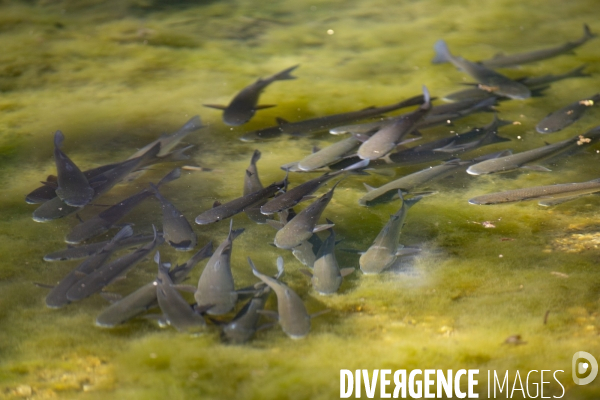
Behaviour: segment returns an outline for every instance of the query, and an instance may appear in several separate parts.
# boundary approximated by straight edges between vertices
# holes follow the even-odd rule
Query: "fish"
[[[339,125],[374,117],[388,112],[422,103],[423,97],[419,95],[400,102],[395,104],[379,107],[369,107],[361,110],[314,118],[296,122],[289,122],[282,119],[277,119],[278,125],[249,132],[243,135],[240,140],[247,142],[274,139],[284,134],[295,136],[305,136],[316,132],[325,131]]]
[[[320,150],[314,152],[310,155],[304,158],[298,162],[297,166],[300,171],[312,171],[326,166],[339,160],[358,147],[362,142],[354,136],[350,136],[350,137],[339,141]]]
[[[242,125],[249,121],[255,114],[257,110],[273,107],[275,105],[258,105],[259,96],[266,87],[275,81],[284,80],[292,80],[297,78],[290,73],[300,65],[295,65],[265,79],[259,78],[257,81],[241,90],[227,106],[207,104],[203,104],[206,107],[223,110],[223,122],[228,125],[233,126],[237,126]]]
[[[408,210],[423,197],[419,196],[404,200],[401,191],[397,191],[402,202],[402,206],[396,213],[390,216],[390,219],[378,235],[371,246],[361,256],[359,260],[360,269],[365,274],[378,274],[393,264],[399,256],[413,254],[413,250],[406,249],[402,246],[398,244],[401,230],[407,215]]]
[[[70,301],[67,296],[67,292],[84,277],[96,270],[106,263],[114,251],[118,249],[120,242],[132,236],[133,232],[131,226],[126,226],[119,231],[112,239],[94,254],[81,263],[72,271],[63,278],[48,294],[45,300],[47,307],[52,308],[59,308],[68,304]]]
[[[562,74],[554,75],[550,74],[541,76],[527,77],[515,80],[523,84],[532,90],[532,98],[536,90],[545,88],[550,84],[565,79],[575,77],[588,77],[591,75],[584,72],[586,65],[582,65],[574,69]],[[475,87],[451,93],[443,97],[444,100],[451,101],[460,101],[468,99],[483,99],[493,97],[494,93]]]
[[[57,182],[56,195],[67,205],[73,207],[82,207],[91,201],[95,192],[88,181],[86,177],[83,173],[71,159],[60,149],[64,140],[64,135],[59,129],[54,136],[54,155],[57,172]]]
[[[328,181],[343,173],[364,168],[369,164],[368,160],[365,160],[339,171],[332,173],[326,173],[321,176],[305,182],[291,189],[269,201],[260,208],[261,214],[269,215],[291,208],[300,202],[307,199],[322,185]]]
[[[520,100],[531,97],[531,90],[523,84],[515,81],[481,64],[475,63],[451,54],[445,40],[440,40],[435,43],[434,48],[436,52],[436,56],[433,62],[436,63],[449,61],[460,70],[465,72],[479,82],[481,88],[502,96]]]
[[[179,251],[188,251],[193,249],[197,243],[197,237],[188,221],[185,217],[171,202],[161,195],[157,186],[150,182],[151,189],[155,197],[160,201],[162,210],[162,219],[163,237],[168,244]]]
[[[292,253],[297,260],[307,267],[312,268],[318,252],[323,242],[322,241],[317,234],[313,233],[308,239],[303,241],[297,246],[291,249]],[[279,221],[269,220],[268,224],[278,230],[280,229],[297,215],[293,208],[288,209],[278,213],[279,217]]]
[[[274,243],[276,247],[286,249],[292,249],[311,237],[315,233],[330,228],[332,224],[317,225],[319,218],[329,203],[336,187],[340,182],[339,180],[329,191],[316,200],[310,205],[300,212],[286,224],[276,233]]]
[[[277,319],[284,332],[292,339],[301,339],[308,335],[311,325],[311,317],[308,313],[304,304],[299,296],[290,288],[278,280],[261,273],[257,270],[249,256],[248,261],[252,269],[253,274],[270,287],[275,293],[277,297],[277,304],[278,308]],[[280,256],[277,261],[279,270],[283,269],[283,260]]]
[[[267,187],[223,204],[217,203],[216,202],[213,208],[203,212],[195,218],[196,224],[203,225],[217,222],[235,215],[254,205],[260,201],[269,198],[279,191],[287,185],[287,175],[284,180],[273,183]]]
[[[548,199],[555,200],[575,197],[598,192],[600,191],[600,179],[595,179],[585,182],[569,183],[531,187],[506,191],[492,193],[475,197],[469,200],[469,204],[480,205],[486,205],[508,203],[531,200],[543,200]]]
[[[328,228],[329,235],[323,243],[316,256],[316,259],[313,265],[311,281],[313,288],[321,295],[327,295],[336,293],[341,285],[343,277],[348,275],[354,271],[354,268],[345,268],[340,270],[335,255],[335,248],[336,240],[333,228]],[[333,221],[327,220],[328,224],[333,225]]]
[[[358,158],[372,160],[383,157],[389,153],[409,134],[416,129],[416,124],[426,116],[431,111],[431,102],[429,93],[426,87],[423,85],[424,102],[417,111],[405,117],[399,117],[389,124],[381,128],[360,145],[357,151]]]
[[[79,246],[70,246],[65,249],[57,251],[44,255],[43,260],[49,262],[73,260],[86,258],[91,256],[111,241],[103,241]],[[151,235],[137,235],[122,240],[117,243],[117,250],[138,245],[142,243],[146,243],[154,237]]]
[[[226,239],[221,243],[207,263],[199,279],[197,287],[194,294],[198,307],[213,306],[206,312],[211,315],[221,315],[231,311],[234,307],[238,298],[238,294],[235,290],[233,277],[230,262],[233,241],[244,232],[244,229],[232,230],[233,221],[231,219],[229,233]]]
[[[147,188],[123,200],[103,211],[96,216],[89,219],[75,226],[65,237],[65,242],[72,244],[77,244],[101,234],[107,231],[146,199],[153,196],[153,192]],[[157,187],[179,178],[181,174],[181,170],[176,168],[159,181]]]
[[[537,132],[545,134],[559,131],[570,125],[582,117],[585,112],[600,101],[600,92],[590,97],[577,101],[549,114],[536,125]]]
[[[127,296],[120,299],[109,306],[98,315],[95,322],[97,326],[108,328],[116,326],[125,322],[144,312],[153,307],[158,306],[157,299],[157,284],[156,280],[141,287]],[[171,281],[175,285],[183,282],[196,264],[212,255],[213,244],[210,242],[197,252],[185,263],[170,269],[168,273]]]
[[[493,159],[488,160],[472,165],[467,169],[467,173],[474,175],[480,175],[510,171],[515,169],[522,168],[539,171],[550,171],[549,169],[542,166],[527,164],[538,161],[561,155],[566,155],[575,151],[579,151],[598,141],[600,137],[600,126],[590,130],[583,135],[577,135],[571,138],[552,144],[548,144],[544,146],[530,150]],[[582,141],[582,137],[590,141]]]
[[[91,181],[94,186],[94,199],[105,193],[122,180],[133,171],[151,159],[155,159],[156,155],[160,150],[160,144],[156,144],[146,153],[142,156],[116,164],[116,166],[95,176]],[[37,222],[45,222],[64,217],[78,211],[81,207],[70,206],[64,203],[58,196],[41,204],[33,213],[33,220]]]
[[[245,172],[243,196],[245,196],[263,189],[263,186],[260,180],[256,164],[261,157],[261,153],[259,150],[255,150],[251,159],[250,165]],[[251,220],[260,224],[265,224],[268,217],[260,212],[260,207],[267,202],[266,198],[260,200],[255,204],[245,209],[244,211]]]
[[[156,290],[156,296],[160,308],[163,314],[162,318],[167,324],[172,326],[177,330],[181,332],[195,332],[204,329],[207,325],[203,316],[195,310],[192,307],[173,286],[173,282],[171,278],[169,265],[161,263],[158,250],[155,254],[154,260],[158,265],[158,275],[154,283]]]
[[[130,156],[128,159],[133,159],[141,156],[157,144],[160,143],[160,150],[156,156],[157,157],[166,157],[172,149],[180,143],[186,136],[195,131],[205,128],[207,127],[203,124],[199,116],[195,115],[189,120],[177,131],[170,135],[164,134],[162,135],[156,140],[143,147]]]
[[[573,50],[584,44],[591,39],[596,37],[597,35],[593,34],[587,24],[583,24],[584,33],[582,37],[574,41],[570,41],[558,46],[538,50],[529,52],[509,55],[500,54],[490,59],[480,61],[481,64],[489,68],[494,68],[511,67],[554,57],[559,55],[573,52]]]
[[[153,249],[164,241],[163,237],[158,235],[155,227],[153,226],[154,235],[153,240],[142,247],[134,251],[108,263],[95,270],[81,279],[67,291],[67,298],[71,301],[78,301],[90,296],[99,291],[144,259]]]

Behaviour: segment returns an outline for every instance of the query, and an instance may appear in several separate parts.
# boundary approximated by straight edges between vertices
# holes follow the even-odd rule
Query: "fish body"
[[[332,228],[327,229],[330,233],[326,240],[323,243],[316,256],[313,266],[311,282],[314,289],[321,295],[329,295],[337,292],[342,282],[343,277],[338,264],[335,254],[335,233]]]
[[[335,188],[339,182],[326,193],[313,202],[313,203],[300,212],[279,230],[276,234],[274,244],[279,248],[288,249],[292,249],[311,237],[315,232],[330,227],[329,225],[324,225],[317,228],[317,223],[321,215],[332,198]]]
[[[272,184],[265,188],[217,206],[202,213],[196,217],[195,222],[201,225],[213,223],[230,217],[239,213],[263,200],[272,196],[286,185],[287,178],[283,180]]]
[[[157,283],[153,281],[141,287],[132,293],[118,301],[112,304],[100,313],[96,319],[96,325],[103,327],[113,327],[129,320],[153,307],[158,305],[157,300]],[[192,269],[198,262],[208,257],[212,254],[212,242],[209,242],[185,263],[169,270],[168,272],[170,279],[173,284],[180,284],[185,280]]]
[[[584,32],[583,36],[577,40],[567,42],[561,45],[529,52],[510,55],[498,55],[490,59],[479,62],[489,68],[493,68],[510,67],[551,58],[559,55],[569,53],[578,47],[584,44],[589,40],[597,36],[592,33],[587,24],[583,25]]]
[[[419,107],[418,111],[403,117],[398,118],[388,125],[384,126],[364,142],[360,146],[357,151],[357,155],[362,159],[373,160],[383,157],[392,151],[405,137],[416,129],[416,124],[424,118],[431,111],[431,103],[429,93],[424,86],[424,103]]]
[[[66,205],[73,207],[81,207],[90,202],[94,195],[94,191],[83,172],[78,168],[76,164],[72,162],[68,156],[60,149],[64,140],[64,134],[60,131],[56,131],[54,138],[54,155],[57,172],[57,183],[56,194]]]
[[[311,318],[306,309],[300,297],[291,289],[277,279],[266,275],[259,272],[249,258],[247,258],[252,268],[253,274],[271,288],[275,293],[277,297],[278,315],[278,321],[284,332],[293,339],[299,339],[304,337],[309,334],[311,323]],[[284,262],[281,258],[277,261],[281,266]]]
[[[354,136],[341,140],[320,150],[315,152],[299,161],[298,166],[299,170],[304,171],[312,171],[326,166],[339,160],[359,146],[361,141]]]
[[[260,312],[264,309],[267,300],[271,292],[270,287],[251,298],[229,323],[223,327],[223,335],[227,341],[237,343],[246,343],[255,334],[258,328],[258,322],[261,316]]]
[[[163,215],[162,219],[163,237],[168,244],[179,251],[188,251],[194,248],[197,243],[197,237],[188,221],[182,213],[168,200],[160,194],[158,187],[150,183],[154,196],[160,201]]]
[[[71,301],[81,300],[99,291],[113,281],[119,276],[123,274],[145,258],[155,247],[164,241],[162,237],[158,235],[154,227],[154,236],[153,240],[142,247],[132,252],[106,264],[95,270],[81,279],[67,291],[67,298]]]
[[[439,40],[434,47],[436,54],[433,62],[450,62],[458,68],[468,74],[473,78],[480,83],[480,87],[484,88],[499,95],[515,99],[525,99],[531,97],[531,92],[529,88],[521,83],[515,81],[483,65],[469,61],[461,57],[455,56],[451,54],[447,45],[444,40]]]
[[[377,274],[381,272],[392,265],[400,254],[399,239],[400,233],[408,212],[409,208],[421,199],[421,197],[416,197],[408,200],[404,200],[401,193],[398,194],[402,200],[402,206],[395,214],[391,215],[389,220],[366,252],[362,254],[359,260],[359,264],[361,269],[364,274]]]
[[[291,80],[297,78],[290,74],[300,65],[295,65],[265,79],[259,78],[257,81],[241,90],[233,99],[228,106],[212,105],[204,105],[204,106],[223,110],[223,120],[225,124],[232,126],[239,126],[249,121],[254,115],[257,110],[272,107],[272,105],[258,105],[259,96],[265,88],[272,83],[279,80]]]
[[[337,114],[294,122],[289,122],[282,120],[278,120],[279,124],[276,126],[265,128],[247,133],[242,136],[239,140],[251,142],[252,141],[274,139],[284,134],[288,134],[294,136],[307,135],[313,133],[327,130],[339,125],[373,117],[402,108],[422,103],[423,96],[416,96],[389,106],[375,107],[369,107],[361,110],[350,112]]]
[[[213,315],[222,315],[232,310],[236,303],[238,296],[235,287],[230,262],[233,242],[240,234],[244,232],[244,229],[232,230],[233,221],[231,221],[228,237],[221,243],[207,263],[199,279],[196,292],[194,294],[198,307],[202,308],[213,305],[206,313]]]
[[[536,130],[540,133],[551,133],[559,131],[570,125],[582,117],[585,112],[600,101],[600,93],[591,97],[577,101],[549,114],[536,125]]]
[[[595,193],[600,191],[600,179],[596,179],[587,182],[571,183],[541,186],[525,188],[493,193],[475,197],[469,200],[469,204],[481,205],[485,205],[507,203],[538,199],[557,199],[570,198],[587,194]]]
[[[103,241],[74,247],[70,247],[47,254],[43,258],[43,260],[48,262],[72,260],[86,258],[91,256],[111,241]],[[116,250],[124,248],[135,246],[152,240],[153,236],[149,235],[137,235],[118,241]]]

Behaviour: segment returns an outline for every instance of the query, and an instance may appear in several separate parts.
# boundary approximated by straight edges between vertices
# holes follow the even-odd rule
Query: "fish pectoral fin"
[[[220,105],[208,104],[203,104],[204,107],[212,108],[222,110],[226,110],[227,108],[227,106]]]
[[[363,182],[363,184],[365,187],[367,191],[367,193],[372,191],[376,189],[375,188]]]
[[[527,165],[519,167],[522,169],[526,169],[535,171],[546,172],[550,172],[552,171],[548,168],[542,166],[536,165]]]
[[[327,309],[320,311],[316,313],[310,314],[309,316],[311,319],[322,315],[330,312],[332,310],[330,309]]]
[[[175,284],[171,284],[170,286],[175,289],[181,291],[192,293],[194,293],[197,291],[197,287],[192,285]]]
[[[266,222],[268,225],[278,230],[282,229],[284,225],[281,221],[277,221],[272,219],[267,219]]]
[[[325,230],[332,228],[336,224],[324,224],[320,225],[314,226],[313,233],[317,233],[322,231]]]
[[[256,110],[259,110],[269,108],[276,107],[276,105],[257,105],[253,108]]]
[[[277,312],[270,310],[257,310],[257,314],[258,313],[265,316],[265,317],[278,321],[279,319],[279,315]]]
[[[341,276],[343,277],[347,276],[351,274],[355,271],[355,269],[354,267],[351,267],[347,268],[342,268],[340,271]]]
[[[117,293],[111,292],[101,291],[100,294],[103,298],[111,303],[115,303],[121,300],[122,300],[123,296]]]
[[[300,269],[299,271],[306,276],[310,278],[314,277],[313,276],[312,272],[310,270],[303,268],[304,269]]]
[[[47,284],[36,282],[32,283],[37,287],[47,289],[53,289],[56,287],[53,285]]]

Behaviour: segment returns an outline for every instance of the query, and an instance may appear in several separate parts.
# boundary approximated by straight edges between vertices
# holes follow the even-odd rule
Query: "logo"
[[[579,351],[574,354],[572,360],[572,376],[575,384],[580,385],[586,385],[592,382],[596,377],[598,373],[598,364],[596,359],[589,353],[583,351]],[[580,376],[586,376],[581,378]]]

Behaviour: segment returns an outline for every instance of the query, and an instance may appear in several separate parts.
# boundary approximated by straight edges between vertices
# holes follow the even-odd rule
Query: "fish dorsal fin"
[[[212,108],[222,110],[226,110],[227,108],[227,106],[211,104],[203,104],[204,107]]]
[[[312,151],[312,153],[315,153],[321,150],[320,149],[318,146],[313,146]]]
[[[363,182],[363,184],[365,187],[367,191],[367,192],[371,192],[371,191],[375,190],[375,188]]]
[[[280,117],[277,117],[276,120],[277,124],[280,126],[287,124],[289,124],[289,121],[286,120]]]
[[[327,229],[331,228],[336,224],[321,224],[323,225],[318,225],[313,229],[313,233],[317,233]]]
[[[215,200],[212,207],[215,208],[221,205],[223,203],[221,203],[217,200]]]

